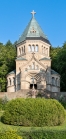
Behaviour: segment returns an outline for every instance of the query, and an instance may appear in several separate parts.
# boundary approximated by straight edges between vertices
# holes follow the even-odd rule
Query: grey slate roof
[[[52,60],[49,58],[43,57],[45,58],[39,59],[42,60]]]
[[[61,75],[55,71],[51,69],[51,74],[54,74]]]
[[[8,72],[8,76],[10,74],[15,74],[16,72],[16,70],[11,71],[9,74]]]
[[[43,32],[41,28],[34,17],[31,18],[33,19],[31,19],[23,33],[17,42],[17,44],[18,44],[24,41],[25,40],[27,39],[25,38],[32,38],[30,37],[34,38],[38,38],[41,37],[45,39],[46,41],[50,43],[47,37]],[[32,32],[33,28],[35,32]]]
[[[18,58],[15,59],[18,60],[28,60],[22,57],[18,57]]]

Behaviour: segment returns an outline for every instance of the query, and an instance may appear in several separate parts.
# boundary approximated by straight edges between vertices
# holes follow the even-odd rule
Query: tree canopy
[[[51,55],[50,53],[52,60],[52,69],[56,70],[60,75],[61,77],[60,88],[61,86],[61,91],[66,91],[66,42],[65,42],[62,47],[57,47],[55,48],[51,47]]]
[[[6,84],[7,80],[6,82],[6,76],[8,73],[9,72],[15,69],[15,65],[16,51],[15,45],[10,42],[10,39],[5,45],[1,43],[0,44],[0,91],[6,91]]]

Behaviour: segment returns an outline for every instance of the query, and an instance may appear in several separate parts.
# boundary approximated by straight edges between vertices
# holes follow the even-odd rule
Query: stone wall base
[[[66,97],[66,92],[52,92],[45,90],[30,90],[24,89],[26,90],[20,90],[16,92],[0,92],[0,98],[4,98],[6,96],[8,100],[19,98],[33,98],[40,97],[51,98],[58,99],[62,96]]]

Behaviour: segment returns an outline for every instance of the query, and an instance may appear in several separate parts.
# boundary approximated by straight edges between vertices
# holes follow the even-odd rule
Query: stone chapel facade
[[[43,32],[41,28],[37,22],[34,16],[35,12],[33,10],[32,14],[32,18],[28,24],[22,35],[17,42],[16,46],[17,50],[17,57],[15,61],[16,63],[16,69],[8,74],[7,77],[7,83],[8,81],[7,88],[7,92],[16,92],[23,89],[24,90],[30,89],[30,90],[34,88],[36,90],[47,90],[53,92],[60,92],[60,75],[58,73],[51,69],[51,65],[50,50],[50,45],[51,45],[48,39]]]

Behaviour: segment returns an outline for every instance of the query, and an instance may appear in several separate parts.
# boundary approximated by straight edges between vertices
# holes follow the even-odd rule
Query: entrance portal
[[[33,89],[33,85],[34,85],[34,89],[37,89],[37,84],[30,84],[30,89]]]

